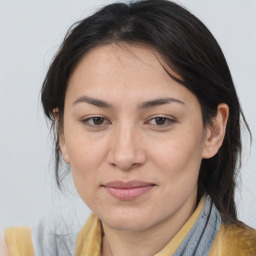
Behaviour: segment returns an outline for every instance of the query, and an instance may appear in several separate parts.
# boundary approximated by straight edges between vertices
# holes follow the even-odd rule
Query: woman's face
[[[205,151],[205,133],[203,127],[200,105],[196,97],[187,89],[172,79],[166,72],[159,61],[160,57],[151,48],[144,46],[110,44],[95,48],[84,56],[74,71],[69,81],[65,99],[63,133],[61,139],[61,149],[65,161],[70,163],[75,185],[82,199],[101,220],[104,224],[116,229],[133,230],[143,230],[165,222],[177,220],[189,217],[195,206],[197,191],[197,183],[200,165]]]

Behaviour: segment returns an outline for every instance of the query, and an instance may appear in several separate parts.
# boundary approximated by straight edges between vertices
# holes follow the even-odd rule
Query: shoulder
[[[4,235],[0,233],[0,255],[3,256],[7,256],[11,255],[9,253],[7,242],[6,239]]]
[[[240,251],[244,253],[239,255],[256,255],[256,230],[253,229],[246,225],[241,223],[242,224],[236,225],[224,225],[223,223],[223,233],[222,238],[226,240],[229,245],[233,247],[236,251]],[[249,254],[251,253],[249,252],[253,253],[255,254]]]
[[[256,256],[256,231],[242,223],[230,225],[222,224],[216,238],[215,239],[209,255],[213,256],[218,255],[231,255],[236,256],[240,255],[247,256]]]
[[[18,252],[22,255],[28,255],[26,256],[34,255],[34,253],[31,235],[31,229],[27,227],[10,227],[12,228],[7,228],[5,231],[5,236],[6,242],[8,245],[9,254],[12,255],[16,255],[17,251]]]

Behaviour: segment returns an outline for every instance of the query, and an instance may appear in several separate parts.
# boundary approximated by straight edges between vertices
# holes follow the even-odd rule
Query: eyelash
[[[158,116],[154,117],[150,119],[148,119],[150,120],[146,122],[149,123],[153,120],[156,121],[154,122],[156,123],[151,125],[156,125],[158,127],[167,127],[176,122],[176,120],[175,119],[163,116]],[[164,124],[160,125],[156,124],[157,120],[160,121],[162,119],[164,120]]]
[[[94,116],[89,118],[87,118],[80,121],[83,123],[83,124],[93,128],[103,128],[106,124],[108,125],[112,123],[105,118],[100,116]],[[155,116],[157,117],[150,118],[147,122],[146,120],[145,124],[149,124],[158,127],[167,127],[171,125],[177,121],[175,119],[163,116]],[[89,122],[94,122],[98,120],[96,119],[101,119],[99,120],[104,122],[103,123],[98,125],[94,123],[95,124],[93,124]],[[160,121],[162,119],[163,122],[164,120],[164,124],[160,125],[155,123],[158,121]],[[154,120],[155,122],[154,124],[150,123],[151,122]]]
[[[94,116],[83,120],[81,120],[83,124],[84,124],[90,127],[95,128],[100,128],[104,127],[105,124],[104,124],[107,120],[108,124],[111,124],[111,122],[109,122],[106,118],[99,116]],[[95,121],[97,120],[95,119],[99,119],[103,120],[103,124],[98,125],[96,124],[91,124],[90,121],[94,122]]]

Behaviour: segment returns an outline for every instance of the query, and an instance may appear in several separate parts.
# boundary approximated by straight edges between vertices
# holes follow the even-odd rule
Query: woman
[[[70,254],[66,247],[69,236],[60,238],[46,229],[47,223],[43,221],[34,234],[26,229],[6,229],[6,238],[10,255],[63,255],[100,255],[106,256],[113,255],[256,255],[256,232],[237,220],[236,208],[234,200],[235,179],[241,150],[240,121],[245,121],[226,61],[218,44],[206,27],[193,15],[178,5],[164,0],[150,0],[124,4],[112,4],[83,20],[70,30],[48,71],[42,90],[42,101],[45,113],[56,128],[56,179],[60,186],[59,171],[60,156],[70,167],[76,188],[81,198],[94,212],[73,242],[75,249]]]

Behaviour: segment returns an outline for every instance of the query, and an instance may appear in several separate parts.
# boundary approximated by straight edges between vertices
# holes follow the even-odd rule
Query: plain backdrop
[[[78,225],[85,221],[90,212],[84,205],[74,191],[70,178],[68,188],[61,194],[57,188],[54,179],[52,140],[40,103],[40,88],[50,62],[58,48],[68,28],[75,22],[87,16],[103,5],[114,1],[89,0],[0,0],[0,162],[0,228],[16,225],[35,225],[41,217],[47,214],[55,214],[69,220],[75,216],[78,220]],[[256,169],[255,165],[256,155],[256,105],[255,101],[256,91],[255,79],[256,71],[256,0],[179,0],[178,2],[186,7],[204,22],[216,38],[223,50],[230,68],[244,112],[254,137],[251,147],[249,137],[244,131],[244,145],[243,164],[236,199],[238,206],[239,218],[256,229]]]

